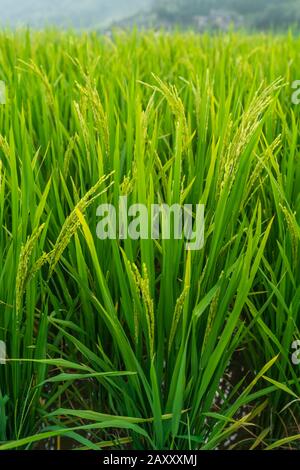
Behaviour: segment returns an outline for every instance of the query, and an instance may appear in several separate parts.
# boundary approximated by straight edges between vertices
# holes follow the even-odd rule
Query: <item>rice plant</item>
[[[0,450],[53,446],[57,450],[71,445],[75,449],[248,449],[299,448],[300,368],[291,361],[293,341],[300,340],[299,321],[300,285],[299,253],[300,221],[299,108],[291,103],[291,83],[298,78],[300,40],[290,34],[285,36],[231,34],[214,36],[185,33],[114,33],[112,37],[47,30],[33,33],[26,31],[0,33],[0,79],[6,83],[6,104],[0,107],[0,340],[6,343],[7,359],[0,367]],[[117,205],[120,198],[126,196],[129,205],[176,204],[205,205],[204,247],[200,250],[186,250],[184,239],[99,239],[96,235],[98,204]]]

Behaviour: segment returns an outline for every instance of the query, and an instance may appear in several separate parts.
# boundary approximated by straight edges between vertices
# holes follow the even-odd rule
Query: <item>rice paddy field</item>
[[[0,449],[162,449],[187,450],[244,449],[300,449],[300,368],[296,349],[300,342],[300,138],[300,106],[293,104],[291,83],[300,78],[300,39],[292,34],[280,35],[231,33],[213,36],[188,33],[118,33],[108,36],[52,31],[0,32],[0,78],[6,85],[6,102],[0,108],[0,339],[6,346],[6,359],[0,363]],[[202,250],[186,250],[184,239],[99,239],[96,234],[98,204],[117,204],[121,195],[132,204],[205,204],[205,240]]]

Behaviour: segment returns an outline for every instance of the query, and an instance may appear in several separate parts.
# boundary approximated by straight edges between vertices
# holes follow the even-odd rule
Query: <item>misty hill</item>
[[[98,30],[104,30],[114,25],[126,28],[135,25],[146,28],[148,27],[172,29],[176,25],[183,27],[192,27],[199,31],[207,29],[226,29],[233,24],[237,26],[243,26],[247,28],[266,29],[271,28],[284,29],[295,24],[300,30],[300,0],[143,0],[0,0],[0,26],[29,26],[37,28],[42,28],[48,25],[53,25],[64,28],[70,27],[77,28],[90,28]]]
[[[154,0],[154,11],[158,21],[185,26],[191,25],[199,23],[203,26],[216,23],[216,18],[220,20],[222,26],[222,19],[228,23],[232,20],[233,24],[241,21],[247,27],[260,29],[275,28],[286,28],[293,25],[300,27],[300,0],[197,0]]]

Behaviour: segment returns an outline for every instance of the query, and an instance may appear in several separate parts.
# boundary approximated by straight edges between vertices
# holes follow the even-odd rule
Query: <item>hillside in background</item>
[[[300,0],[256,0],[154,0],[153,7],[146,15],[138,13],[132,17],[121,22],[123,27],[135,25],[145,27],[160,27],[171,29],[178,24],[181,27],[192,27],[197,30],[225,30],[233,25],[237,27],[244,27],[247,29],[256,29],[260,30],[271,29],[279,30],[288,28],[292,26],[299,28],[300,24]]]
[[[28,25],[37,28],[41,28],[47,25],[55,25],[59,27],[91,28],[102,27],[120,19],[132,16],[139,11],[147,10],[152,4],[153,0],[14,0],[13,2],[8,0],[0,0],[0,24],[4,26],[8,25],[12,27]]]
[[[64,28],[70,27],[77,28],[93,28],[99,30],[105,30],[113,25],[125,28],[135,26],[146,28],[150,27],[171,29],[178,25],[183,28],[191,27],[199,31],[219,29],[225,30],[232,26],[259,29],[285,29],[291,25],[300,26],[300,0],[237,0],[13,0],[0,0],[1,17],[0,18],[0,26],[29,26],[37,28],[42,28],[49,24]]]

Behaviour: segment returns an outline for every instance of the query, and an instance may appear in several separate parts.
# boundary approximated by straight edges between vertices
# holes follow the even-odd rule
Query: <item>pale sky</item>
[[[126,17],[146,8],[152,3],[152,0],[0,0],[0,24],[14,27],[20,25],[28,25],[38,27],[42,27],[48,24],[55,24],[59,26],[71,26],[80,27],[99,26],[108,22]]]

